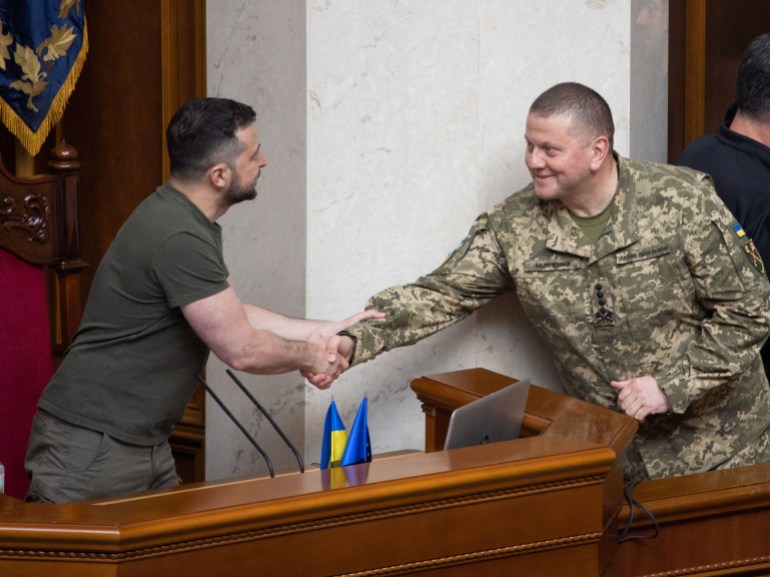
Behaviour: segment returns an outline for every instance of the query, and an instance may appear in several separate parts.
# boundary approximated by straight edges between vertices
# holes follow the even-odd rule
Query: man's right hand
[[[304,370],[300,372],[310,383],[320,389],[325,389],[329,388],[334,380],[340,376],[349,366],[355,343],[352,338],[342,335],[334,335],[325,341],[325,361],[330,364],[328,369],[324,371],[310,371]],[[308,342],[316,336],[320,337],[319,333],[314,333],[308,340]]]
[[[341,341],[346,340],[352,342],[352,338],[335,335],[327,338],[319,333],[312,333],[306,341],[311,347],[316,348],[316,358],[314,365],[300,371],[303,376],[319,389],[327,389],[349,366],[348,358],[352,351],[352,343],[349,352],[345,353],[346,345]]]

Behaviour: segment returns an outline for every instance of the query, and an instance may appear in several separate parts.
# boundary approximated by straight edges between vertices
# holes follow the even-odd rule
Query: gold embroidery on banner
[[[11,32],[5,33],[6,24],[0,18],[0,69],[6,71],[12,50],[14,62],[21,68],[21,76],[10,83],[8,87],[27,95],[26,109],[39,113],[34,98],[42,93],[48,84],[47,79],[55,61],[65,56],[78,36],[74,26],[51,24],[49,36],[35,48],[23,45],[14,39]],[[0,100],[0,113],[3,123],[21,143],[30,155],[36,155],[46,138],[52,126],[59,122],[68,99],[80,74],[88,47],[88,37],[84,22],[82,44],[79,54],[70,68],[59,91],[53,100],[40,126],[33,132],[5,101]],[[82,13],[81,0],[59,0],[59,18],[65,18],[72,8]]]

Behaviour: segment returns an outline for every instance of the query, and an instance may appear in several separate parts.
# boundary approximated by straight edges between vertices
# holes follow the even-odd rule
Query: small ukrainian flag
[[[741,237],[745,236],[745,232],[740,224],[736,224],[734,227],[734,232],[738,235],[736,236]]]
[[[347,442],[347,432],[333,400],[332,400],[326,415],[324,426],[321,456],[321,469],[325,470],[331,467],[339,467]]]

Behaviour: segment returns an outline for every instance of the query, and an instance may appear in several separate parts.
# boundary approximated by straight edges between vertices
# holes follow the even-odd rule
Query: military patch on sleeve
[[[742,240],[748,241],[742,245],[742,248],[758,271],[763,274],[765,273],[765,268],[761,257],[752,239],[748,238],[744,230],[740,224],[735,224],[733,228],[736,235]]]
[[[752,239],[745,244],[743,245],[743,249],[746,253],[753,264],[757,269],[761,273],[765,274],[765,268],[761,256],[758,251]]]
[[[465,244],[467,239],[463,239],[460,243],[457,248],[453,249],[441,263],[440,266],[444,266],[460,249],[462,249]]]

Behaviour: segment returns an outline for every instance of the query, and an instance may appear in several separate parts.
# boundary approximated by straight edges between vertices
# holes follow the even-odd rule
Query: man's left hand
[[[618,391],[618,406],[629,416],[642,423],[649,414],[659,414],[669,412],[668,398],[658,385],[656,379],[651,376],[642,376],[623,381],[611,381],[610,385]]]

